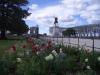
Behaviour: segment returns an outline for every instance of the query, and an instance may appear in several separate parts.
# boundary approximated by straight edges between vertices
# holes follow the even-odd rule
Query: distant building
[[[36,27],[30,27],[30,36],[38,38],[39,32],[39,27],[38,26]]]
[[[91,24],[89,25],[85,25],[73,27],[69,27],[75,29],[76,33],[76,35],[74,36],[85,37],[94,37],[92,36],[96,37],[100,37],[100,24]],[[56,27],[56,30],[54,26],[53,26],[51,27],[50,27],[49,31],[51,35],[51,36],[55,36],[57,35],[60,37],[61,35],[62,37],[62,32],[68,28],[58,27]],[[54,33],[55,30],[57,34],[56,33],[56,35]]]
[[[80,26],[73,27],[71,28],[75,29],[77,34],[76,35],[76,36],[85,37],[94,37],[92,36],[96,37],[100,37],[100,24],[92,24],[88,25]]]

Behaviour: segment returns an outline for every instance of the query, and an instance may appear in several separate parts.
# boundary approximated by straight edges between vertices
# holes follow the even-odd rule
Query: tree
[[[12,28],[16,27],[16,30],[18,25],[23,25],[24,24],[25,26],[25,23],[22,23],[24,18],[27,18],[25,17],[29,16],[29,14],[27,10],[22,8],[22,6],[26,6],[28,3],[28,1],[26,0],[0,0],[0,26],[1,34],[1,38],[4,39],[6,38],[5,33],[7,30],[11,31],[12,29]]]
[[[20,22],[18,25],[15,26],[17,27],[13,26],[9,29],[12,34],[15,34],[20,35],[24,34],[28,32],[29,28],[26,24],[25,21]]]
[[[76,31],[72,28],[67,28],[66,30],[61,33],[65,36],[71,37],[71,36],[76,34]]]

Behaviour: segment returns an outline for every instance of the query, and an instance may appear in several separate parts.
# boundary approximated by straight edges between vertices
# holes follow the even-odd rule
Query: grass
[[[15,40],[0,40],[0,56],[2,56],[3,55],[5,50],[7,50],[10,46],[16,42]]]
[[[13,40],[0,40],[0,50],[4,50],[8,48],[10,46],[16,42]]]
[[[7,50],[14,44],[15,44],[19,47],[16,49],[20,49],[20,46],[25,43],[25,40],[17,40],[13,39],[15,40],[0,40],[0,57],[4,54],[5,50]]]
[[[12,44],[14,44],[15,41],[11,40],[0,40],[0,57],[4,52],[4,51],[8,49]]]

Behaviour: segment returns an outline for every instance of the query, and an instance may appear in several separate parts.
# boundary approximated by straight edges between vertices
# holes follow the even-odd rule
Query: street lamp
[[[62,46],[63,44],[63,33],[62,35]]]
[[[77,44],[78,46],[77,46],[79,50],[79,30],[80,29],[76,29],[77,38],[76,36],[77,40]]]
[[[37,24],[36,31],[36,38],[39,38],[39,26]]]
[[[70,45],[70,35],[69,37],[69,47]]]
[[[96,29],[100,29],[100,28],[96,27],[93,27],[93,31],[92,34],[93,32],[92,37],[93,43],[92,47],[93,53],[94,55],[94,46],[95,40],[94,42],[95,38]]]
[[[77,36],[78,40],[78,50],[79,48],[79,35]]]

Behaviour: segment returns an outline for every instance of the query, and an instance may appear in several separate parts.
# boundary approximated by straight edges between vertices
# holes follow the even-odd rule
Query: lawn
[[[23,39],[22,41],[20,40],[0,40],[0,55],[1,57],[3,53],[4,55],[4,51],[9,49],[13,44],[20,45],[21,42],[22,44]]]
[[[15,41],[13,40],[0,40],[0,57],[2,55],[4,51],[8,49],[11,45],[15,43]]]
[[[0,50],[5,50],[10,46],[16,42],[13,40],[0,40]]]

